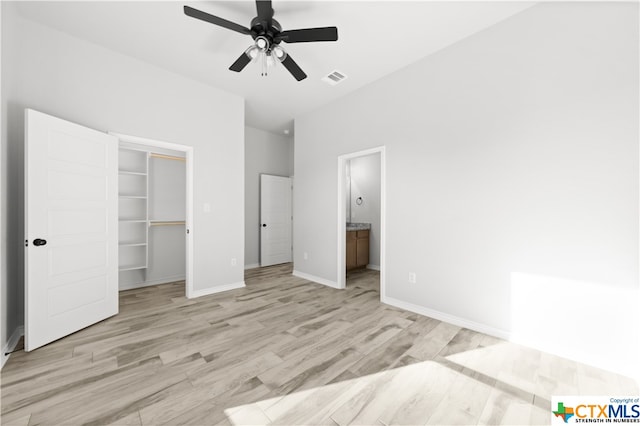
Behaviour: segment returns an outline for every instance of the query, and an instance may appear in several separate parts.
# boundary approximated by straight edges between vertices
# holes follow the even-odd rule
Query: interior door
[[[118,199],[117,160],[118,138],[32,110],[26,110],[25,119],[25,350],[30,351],[118,313],[118,240],[117,207]]]
[[[262,267],[271,265],[292,262],[292,183],[291,178],[261,174],[260,187],[260,213],[261,223],[260,244],[261,250],[260,263]]]

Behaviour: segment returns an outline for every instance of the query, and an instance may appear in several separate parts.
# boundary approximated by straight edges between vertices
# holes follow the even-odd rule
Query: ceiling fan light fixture
[[[261,36],[256,38],[255,43],[258,49],[263,50],[267,50],[269,46],[269,44],[268,40],[264,37]]]
[[[279,62],[275,56],[274,54],[268,54],[270,53],[266,54],[266,61],[267,67],[275,67],[278,63]]]
[[[278,61],[281,62],[283,61],[287,54],[285,50],[281,47],[277,45],[272,48],[272,52],[275,56]]]
[[[251,60],[255,60],[260,52],[260,50],[257,46],[253,45],[252,44],[245,52],[245,54],[251,58]]]

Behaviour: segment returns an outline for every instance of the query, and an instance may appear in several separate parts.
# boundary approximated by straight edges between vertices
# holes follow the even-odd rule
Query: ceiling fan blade
[[[227,20],[190,7],[185,5],[184,8],[184,13],[188,16],[208,22],[228,29],[234,31],[247,35],[251,34],[251,30],[243,26]]]
[[[289,43],[314,42],[319,41],[338,41],[338,34],[337,27],[322,27],[320,28],[313,28],[293,30],[284,31],[278,35],[277,40]]]
[[[304,79],[308,76],[304,72],[298,65],[291,57],[288,53],[282,61],[282,64],[294,77],[298,82]]]
[[[241,71],[251,62],[252,58],[245,52],[243,52],[238,59],[228,68],[231,70],[236,72],[240,72]]]
[[[256,0],[256,6],[258,18],[262,21],[267,21],[270,27],[272,19],[274,13],[271,0]]]

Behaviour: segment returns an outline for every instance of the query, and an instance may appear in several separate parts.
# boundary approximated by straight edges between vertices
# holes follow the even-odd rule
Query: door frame
[[[337,288],[342,289],[346,289],[346,190],[346,162],[351,159],[370,155],[380,153],[380,176],[381,180],[380,189],[381,193],[380,230],[380,297],[381,301],[386,300],[386,287],[385,283],[386,259],[386,149],[385,145],[373,148],[342,155],[338,156],[338,180],[337,203],[338,207],[337,218]]]
[[[186,252],[185,296],[190,299],[196,297],[193,287],[193,235],[194,231],[193,226],[193,171],[194,149],[190,146],[135,136],[122,134],[114,132],[107,132],[118,138],[120,142],[127,142],[154,148],[167,149],[185,153],[186,167],[186,211],[185,226],[186,232],[185,236]]]

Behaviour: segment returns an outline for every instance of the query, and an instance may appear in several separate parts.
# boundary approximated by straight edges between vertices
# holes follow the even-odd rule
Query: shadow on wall
[[[20,326],[24,325],[24,243],[25,227],[24,190],[25,186],[24,175],[24,123],[25,106],[8,101],[7,110],[7,131],[8,149],[7,156],[12,160],[7,162],[7,227],[7,254],[7,287],[6,291],[7,321],[7,339]]]

